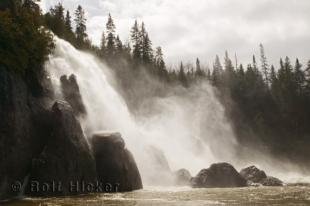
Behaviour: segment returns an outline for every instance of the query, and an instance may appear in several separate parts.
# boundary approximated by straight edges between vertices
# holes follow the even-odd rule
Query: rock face
[[[52,108],[51,119],[53,122],[50,134],[47,138],[47,141],[42,152],[37,158],[33,159],[29,182],[27,189],[27,194],[33,196],[48,196],[69,195],[80,194],[90,192],[76,185],[89,184],[94,184],[97,179],[95,161],[89,146],[85,138],[80,124],[74,115],[71,106],[66,102],[60,101],[56,101]],[[50,189],[43,191],[42,187],[44,184],[51,185],[61,183],[61,189],[54,190]]]
[[[84,115],[86,114],[86,110],[82,100],[79,87],[77,83],[76,77],[73,73],[72,75],[70,75],[68,79],[66,75],[61,76],[60,80],[61,84],[62,92],[65,100],[70,104],[73,109],[75,114],[79,116],[80,115]]]
[[[252,182],[255,183],[260,183],[263,179],[267,178],[267,177],[266,173],[262,170],[260,170],[255,166],[251,166],[246,168],[245,168],[240,171],[240,175],[247,180]]]
[[[245,168],[240,171],[241,176],[245,178],[248,182],[248,186],[252,186],[252,185],[256,186],[258,183],[258,185],[269,186],[283,186],[283,182],[280,180],[274,177],[268,176],[266,174],[263,170],[259,170],[256,166],[252,166]]]
[[[196,177],[192,178],[191,183],[192,186],[196,188],[215,188],[236,187],[242,187],[246,186],[246,181],[236,170],[233,166],[227,163],[219,163],[215,164],[212,164],[208,169],[204,169],[199,172]]]
[[[120,134],[118,133],[102,133],[93,135],[92,140],[92,146],[94,151],[96,163],[98,178],[99,182],[113,186],[111,192],[119,192],[136,190],[142,188],[142,182],[139,171],[133,156],[130,151],[125,148],[125,143]]]
[[[21,190],[13,191],[11,185],[17,181],[23,184],[25,178],[29,172],[32,158],[40,151],[43,143],[43,141],[41,137],[42,131],[46,131],[45,127],[47,110],[45,107],[45,96],[44,91],[40,89],[40,85],[28,85],[26,80],[15,74],[0,66],[0,200],[10,198],[20,194]]]
[[[185,169],[181,169],[177,171],[174,174],[175,180],[175,184],[178,185],[183,186],[190,185],[190,181],[192,177],[189,171]]]

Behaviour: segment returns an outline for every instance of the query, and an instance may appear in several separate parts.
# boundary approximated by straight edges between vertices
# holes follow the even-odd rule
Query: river
[[[310,205],[310,186],[285,186],[283,187],[261,187],[233,188],[199,189],[193,189],[185,187],[146,187],[145,189],[137,191],[125,193],[105,194],[100,194],[84,195],[75,197],[55,198],[26,198],[22,200],[9,203],[6,205],[15,206],[102,206],[156,206],[196,206],[219,205],[295,205]]]

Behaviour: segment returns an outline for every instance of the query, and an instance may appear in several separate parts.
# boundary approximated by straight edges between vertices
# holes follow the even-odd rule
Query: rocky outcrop
[[[240,175],[245,178],[248,182],[247,181],[248,186],[255,186],[259,185],[268,186],[283,186],[283,182],[280,180],[274,177],[269,176],[268,177],[264,171],[259,169],[255,166],[252,166],[245,168],[240,171]]]
[[[56,101],[52,108],[50,120],[52,121],[52,126],[50,136],[46,136],[47,140],[43,150],[39,156],[33,159],[29,182],[27,189],[27,194],[33,196],[50,196],[82,194],[83,193],[92,192],[94,191],[87,191],[80,185],[95,184],[97,178],[95,161],[87,141],[84,135],[80,124],[76,118],[70,105],[66,102],[60,101]],[[49,189],[44,190],[43,185],[48,185]],[[52,188],[53,184],[61,188]]]
[[[142,188],[142,182],[139,171],[133,156],[130,151],[125,148],[125,143],[120,134],[118,133],[106,133],[93,134],[92,141],[92,145],[95,156],[98,178],[99,182],[112,186],[111,192],[119,192],[136,190]]]
[[[215,164],[212,164],[208,169],[204,169],[199,172],[196,177],[192,178],[191,183],[192,187],[199,188],[215,188],[236,187],[243,187],[247,185],[245,180],[236,170],[233,166],[227,163],[219,163]]]
[[[253,183],[260,183],[263,179],[267,178],[267,177],[266,173],[262,170],[259,169],[255,166],[250,166],[246,168],[245,168],[240,171],[240,175],[248,181],[252,182]]]
[[[174,173],[174,182],[176,185],[183,186],[190,185],[190,181],[192,177],[189,171],[185,169],[181,169],[175,172]]]
[[[70,104],[74,111],[74,112],[77,116],[84,115],[86,114],[86,110],[82,100],[79,87],[77,82],[76,77],[73,73],[72,75],[70,75],[68,79],[66,75],[61,76],[60,80],[61,84],[62,92],[65,100]]]
[[[283,182],[277,178],[271,176],[267,176],[267,178],[263,179],[260,183],[264,186],[283,186]]]
[[[27,80],[19,75],[9,71],[9,70],[0,66],[0,200],[14,197],[21,193],[21,188],[16,189],[12,189],[12,185],[17,183],[22,185],[26,176],[28,175],[32,158],[41,150],[44,140],[41,132],[49,130],[46,127],[46,122],[48,113],[46,107],[46,103],[45,98],[49,97],[44,93],[48,91],[48,86],[43,90],[41,85],[35,84],[28,85]],[[37,82],[37,80],[31,82]]]

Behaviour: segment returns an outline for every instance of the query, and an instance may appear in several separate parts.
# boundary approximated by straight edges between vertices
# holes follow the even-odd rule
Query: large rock
[[[263,179],[267,178],[267,177],[266,173],[262,170],[259,169],[255,166],[250,166],[246,168],[245,168],[240,171],[240,175],[248,181],[252,182],[253,183],[260,183]]]
[[[41,149],[44,141],[44,137],[41,132],[45,131],[45,122],[47,113],[45,102],[42,98],[46,96],[41,88],[38,84],[29,86],[26,79],[0,66],[0,200],[14,197],[18,195],[22,192],[20,189],[14,190],[11,188],[13,183],[23,184],[25,178],[28,174],[32,159]],[[32,82],[37,82],[37,80]]]
[[[51,135],[46,137],[47,141],[42,152],[37,158],[33,159],[29,182],[27,189],[27,194],[31,196],[55,196],[72,195],[93,192],[94,188],[88,189],[83,188],[82,185],[96,184],[97,178],[95,161],[90,148],[81,128],[80,124],[74,115],[72,108],[67,102],[61,101],[56,101],[52,108],[51,117],[52,122]],[[50,188],[44,190],[45,185]],[[53,188],[56,184],[57,188]]]
[[[264,186],[283,186],[283,182],[277,178],[270,176],[266,177],[268,178],[263,179],[260,183]]]
[[[98,178],[99,182],[108,185],[112,186],[111,192],[119,192],[136,190],[142,188],[142,182],[139,171],[133,156],[130,151],[125,148],[125,143],[120,134],[118,133],[102,133],[98,134],[94,134],[92,138],[92,146],[94,151],[96,162]]]
[[[192,177],[189,171],[185,169],[181,169],[174,172],[174,182],[176,185],[183,186],[190,185],[190,181],[192,178]]]
[[[199,172],[196,177],[192,178],[191,183],[192,186],[196,188],[215,188],[236,187],[242,187],[246,186],[246,181],[236,170],[233,166],[227,163],[219,163],[215,164],[212,164],[208,169],[204,169]]]
[[[283,182],[280,180],[274,177],[269,176],[268,177],[264,171],[259,169],[255,166],[252,166],[245,168],[240,171],[240,175],[245,178],[248,182],[247,181],[248,186],[255,186],[259,185],[268,186],[283,186]]]
[[[66,75],[61,76],[60,80],[61,84],[62,92],[65,100],[70,104],[74,111],[76,115],[81,116],[79,115],[84,115],[86,114],[86,110],[82,100],[79,87],[77,82],[76,77],[73,73],[72,75],[70,75],[68,79]]]

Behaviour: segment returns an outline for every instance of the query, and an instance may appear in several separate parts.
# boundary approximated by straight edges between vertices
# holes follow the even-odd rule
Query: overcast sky
[[[263,42],[269,62],[278,65],[279,58],[287,56],[294,58],[299,57],[304,62],[310,58],[310,0],[42,0],[42,7],[44,11],[59,2],[72,12],[80,3],[87,13],[87,29],[90,37],[94,43],[98,44],[108,16],[109,11],[115,20],[117,31],[124,42],[128,39],[130,29],[136,19],[144,21],[154,46],[162,46],[168,65],[173,65],[182,60],[192,62],[198,57],[205,63],[211,65],[217,53],[222,59],[226,49],[233,59],[236,52],[239,62],[250,62],[252,54],[259,55],[259,44]]]

